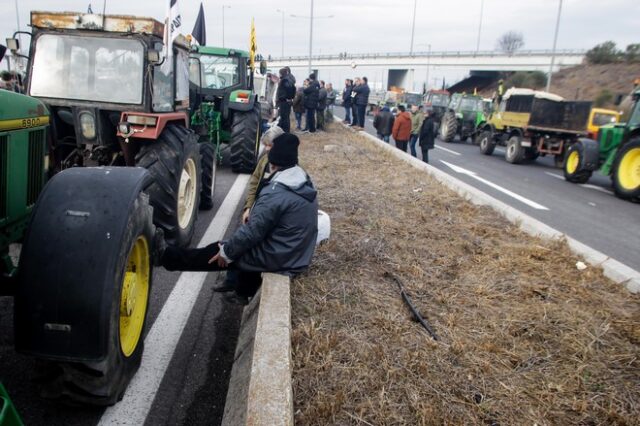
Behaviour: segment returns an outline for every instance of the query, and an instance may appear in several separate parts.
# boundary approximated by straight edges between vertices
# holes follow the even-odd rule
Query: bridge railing
[[[521,50],[517,51],[512,54],[507,54],[502,51],[493,51],[454,51],[410,52],[389,52],[367,53],[344,53],[320,55],[313,55],[312,60],[343,60],[347,61],[361,59],[393,58],[434,57],[519,57],[542,56],[551,56],[552,50]],[[583,56],[587,53],[585,49],[560,49],[555,51],[556,56]],[[309,55],[297,56],[272,57],[268,60],[279,62],[308,60]]]

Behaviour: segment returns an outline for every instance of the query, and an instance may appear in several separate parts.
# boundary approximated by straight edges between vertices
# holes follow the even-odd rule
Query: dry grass
[[[292,301],[295,420],[301,425],[354,424],[394,425],[405,424],[539,424],[638,424],[640,420],[640,299],[602,276],[602,272],[591,267],[579,273],[575,266],[577,260],[564,243],[530,238],[489,209],[471,205],[424,174],[376,148],[360,136],[334,125],[328,134],[303,137],[301,160],[319,190],[320,206],[332,216],[332,239],[318,250],[311,271],[294,281]],[[441,340],[436,342],[412,319],[400,298],[396,285],[383,275],[388,270],[401,278],[419,310],[432,324]],[[334,144],[344,148],[324,153],[323,145]]]

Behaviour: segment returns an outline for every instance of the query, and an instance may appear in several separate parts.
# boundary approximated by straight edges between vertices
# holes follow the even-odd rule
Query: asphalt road
[[[212,288],[216,281],[224,279],[224,274],[209,273],[189,315],[168,367],[164,374],[144,424],[149,425],[208,425],[219,424],[222,418],[227,388],[241,318],[242,306],[226,304],[219,293],[212,292]],[[40,397],[38,387],[39,364],[31,358],[16,353],[13,347],[13,298],[0,297],[0,380],[7,389],[26,425],[95,425],[99,423],[105,410],[93,408],[61,406]],[[146,333],[151,329],[181,274],[177,272],[169,272],[161,268],[155,268]],[[214,209],[208,212],[200,211],[192,245],[198,244],[238,175],[219,167],[217,174]],[[227,235],[240,219],[237,210]]]
[[[562,170],[555,168],[551,157],[540,157],[533,163],[513,165],[504,160],[504,148],[498,146],[492,156],[484,156],[471,141],[446,143],[438,139],[435,148],[430,153],[430,164],[447,173],[589,246],[635,269],[640,271],[640,204],[629,202],[615,197],[609,178],[596,173],[585,186],[565,182]],[[366,121],[366,131],[372,135],[376,134],[370,115]],[[336,107],[334,113],[343,118],[344,108]]]

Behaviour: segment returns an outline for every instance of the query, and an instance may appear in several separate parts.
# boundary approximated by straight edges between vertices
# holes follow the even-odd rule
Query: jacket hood
[[[317,193],[307,173],[300,166],[296,166],[278,172],[272,177],[270,186],[274,189],[278,186],[281,186],[293,192],[309,201],[315,200]]]

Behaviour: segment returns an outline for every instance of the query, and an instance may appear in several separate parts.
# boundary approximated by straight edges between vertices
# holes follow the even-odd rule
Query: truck
[[[154,187],[153,175],[145,168],[105,165],[98,167],[68,167],[57,171],[55,145],[50,145],[57,135],[55,125],[62,126],[54,115],[67,111],[69,121],[73,116],[72,109],[50,109],[41,100],[0,89],[0,259],[0,295],[14,297],[14,337],[16,351],[39,360],[43,368],[42,394],[46,397],[72,404],[112,405],[121,399],[130,381],[140,366],[143,349],[143,336],[148,310],[157,242],[162,236],[154,227],[150,192]],[[0,420],[21,424],[6,395],[0,395]],[[90,124],[83,120],[85,134]],[[56,52],[63,55],[65,50],[61,47]]]
[[[208,46],[193,46],[190,55],[190,88],[192,103],[191,125],[202,140],[211,142],[215,148],[203,152],[203,157],[214,158],[223,143],[227,149],[232,170],[238,173],[252,173],[257,162],[262,115],[261,104],[257,94],[254,90],[254,70],[250,68],[249,53],[243,50]],[[266,62],[262,62],[260,75],[266,75]],[[209,171],[203,178],[208,180]]]
[[[610,176],[615,194],[620,198],[635,201],[640,201],[640,88],[633,93],[633,102],[628,121],[624,123],[607,124],[600,127],[596,139],[582,138],[568,148],[566,159],[563,169],[565,179],[570,182],[577,183],[586,183],[595,170],[606,176]]]
[[[31,11],[32,30],[27,78],[27,94],[42,101],[50,112],[51,126],[49,133],[51,144],[48,163],[49,171],[52,175],[70,168],[93,166],[118,167],[141,167],[149,171],[153,183],[146,189],[153,211],[154,223],[163,230],[169,243],[184,246],[191,242],[197,217],[202,185],[200,150],[197,136],[189,127],[189,46],[185,37],[179,35],[169,47],[163,45],[164,25],[153,18],[68,12],[58,13]],[[203,192],[211,192],[205,185]]]
[[[477,142],[482,155],[491,155],[497,145],[506,146],[505,157],[507,162],[514,164],[535,160],[540,155],[554,155],[556,165],[562,164],[567,149],[581,137],[586,135],[587,122],[591,108],[591,102],[567,101],[557,95],[547,92],[518,88],[511,88],[506,92],[497,108],[485,122],[479,124]]]
[[[466,141],[469,137],[473,138],[475,134],[478,124],[485,120],[482,96],[455,93],[451,97],[449,104],[442,118],[439,131],[440,139],[446,142],[453,142],[457,134],[462,142]]]

